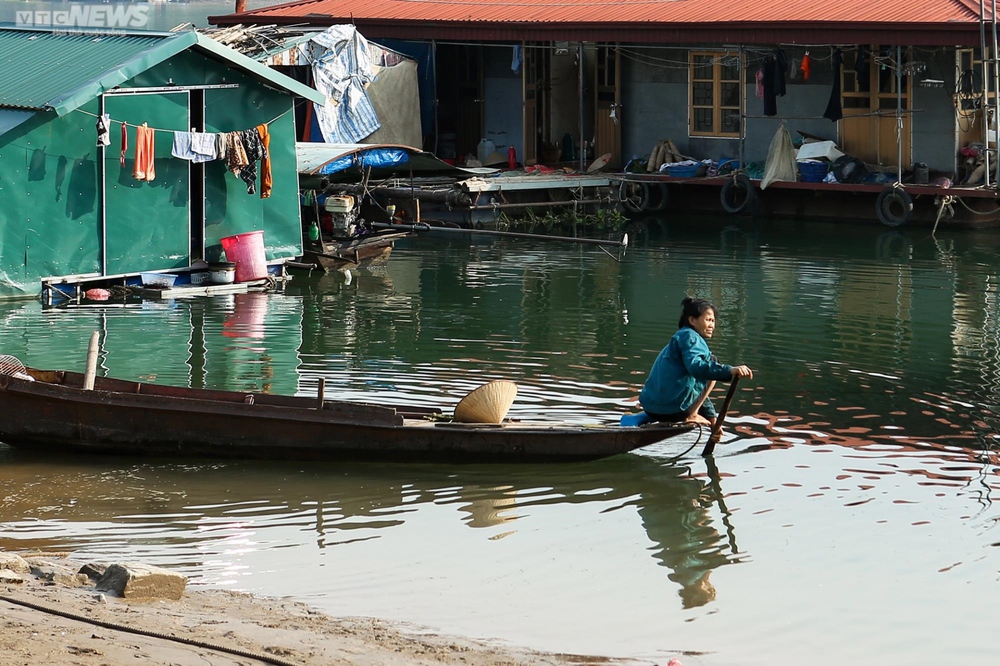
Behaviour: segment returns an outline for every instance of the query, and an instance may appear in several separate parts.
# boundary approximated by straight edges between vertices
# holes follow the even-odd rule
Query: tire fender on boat
[[[752,182],[747,175],[740,173],[726,180],[720,191],[720,200],[722,207],[727,213],[736,214],[749,210],[756,196]]]
[[[906,223],[910,219],[913,208],[913,200],[910,194],[902,187],[894,186],[885,189],[878,195],[875,206],[878,219],[884,224],[891,227],[896,227]]]
[[[633,213],[639,213],[645,211],[648,206],[650,198],[649,188],[645,182],[632,180],[622,180],[619,189],[619,200],[625,209]]]
[[[666,183],[661,182],[649,183],[650,199],[646,210],[653,212],[661,211],[666,207],[669,199],[668,187]]]

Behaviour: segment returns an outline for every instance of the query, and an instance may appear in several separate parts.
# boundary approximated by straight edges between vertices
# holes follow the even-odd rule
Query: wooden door
[[[607,153],[611,155],[609,165],[614,168],[621,167],[621,96],[620,83],[621,75],[618,48],[616,44],[599,44],[597,48],[595,74],[595,150],[594,154],[595,158]]]
[[[900,142],[902,150],[902,166],[908,167],[911,160],[911,106],[910,102],[911,76],[905,73],[901,78],[902,86],[898,88],[896,73],[892,67],[882,65],[896,60],[896,47],[886,49],[875,46],[845,52],[841,75],[842,91],[843,119],[839,122],[840,150],[871,164],[889,167],[899,166]],[[900,124],[895,116],[898,102],[903,112]],[[903,62],[909,61],[909,54],[904,50]]]

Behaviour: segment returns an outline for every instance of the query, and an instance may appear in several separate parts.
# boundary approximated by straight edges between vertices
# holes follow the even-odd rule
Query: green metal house
[[[294,95],[324,103],[319,93],[195,32],[107,34],[0,28],[0,221],[0,299],[37,296],[45,283],[79,282],[129,276],[148,271],[183,272],[197,263],[222,259],[220,238],[263,229],[267,260],[276,263],[302,253],[295,156]],[[225,160],[197,162],[171,156],[175,131],[228,132],[251,129],[267,124],[273,187],[267,199],[249,191],[246,183],[227,170]],[[155,128],[155,178],[149,181],[133,179],[137,125]],[[110,115],[110,146],[98,145],[97,120],[103,114]],[[121,124],[127,124],[127,149],[122,151]]]

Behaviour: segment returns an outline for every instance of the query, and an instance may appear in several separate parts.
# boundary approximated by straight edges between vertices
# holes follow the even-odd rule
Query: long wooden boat
[[[0,443],[41,452],[71,451],[150,456],[301,460],[512,461],[587,460],[621,454],[692,430],[690,426],[657,424],[643,427],[593,426],[507,421],[499,425],[465,424],[441,420],[441,413],[427,408],[396,408],[371,404],[241,392],[175,387],[98,377],[92,390],[84,390],[84,375],[67,371],[47,371],[28,368],[23,372],[35,380],[0,374]]]

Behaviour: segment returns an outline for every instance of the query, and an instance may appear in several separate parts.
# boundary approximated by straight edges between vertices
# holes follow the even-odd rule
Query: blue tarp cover
[[[374,148],[360,152],[348,154],[325,164],[317,170],[317,173],[325,175],[340,172],[352,167],[359,167],[388,168],[407,164],[410,156],[406,150],[395,148]]]

